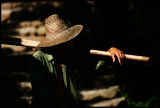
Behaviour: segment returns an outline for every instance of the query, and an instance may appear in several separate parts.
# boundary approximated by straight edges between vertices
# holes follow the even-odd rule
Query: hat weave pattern
[[[82,25],[77,25],[70,27],[67,26],[61,18],[60,20],[60,17],[56,14],[54,14],[50,16],[46,19],[45,19],[46,35],[45,39],[40,42],[37,47],[48,47],[53,46],[58,44],[63,43],[72,39],[78,35],[81,31],[83,27]]]

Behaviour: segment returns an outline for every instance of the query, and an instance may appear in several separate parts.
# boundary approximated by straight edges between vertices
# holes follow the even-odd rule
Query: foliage
[[[150,96],[150,98],[149,98],[145,101],[138,101],[131,97],[129,93],[126,91],[125,90],[126,85],[121,85],[121,95],[125,97],[127,99],[125,101],[128,107],[158,107],[159,105],[158,101],[158,97],[154,95]]]

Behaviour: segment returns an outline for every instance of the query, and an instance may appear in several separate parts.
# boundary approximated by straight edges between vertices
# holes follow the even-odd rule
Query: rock
[[[116,107],[120,104],[119,103],[125,100],[125,97],[118,97],[120,98],[116,98],[109,100],[105,100],[98,102],[87,105],[87,106],[92,107]]]
[[[22,88],[28,88],[32,89],[32,87],[31,82],[19,82],[18,85]]]
[[[22,96],[24,97],[20,97],[17,99],[26,101],[29,106],[32,102],[32,96]],[[21,103],[22,105],[22,102]],[[23,101],[23,103],[24,103],[24,102]]]
[[[11,2],[11,7],[14,8],[21,7],[22,5],[22,3],[20,2],[13,2],[12,4]]]
[[[11,9],[12,5],[10,2],[5,2],[7,3],[2,3],[1,6],[1,10],[7,9]]]
[[[45,26],[40,26],[37,30],[37,34],[40,35],[45,35],[46,31]]]
[[[95,99],[100,97],[103,98],[113,98],[115,95],[116,97],[116,95],[119,91],[119,86],[111,86],[111,87],[103,89],[88,90],[79,91],[81,92],[79,93],[83,96],[82,97],[81,99],[84,101],[87,101]]]
[[[20,22],[19,25],[21,27],[26,27],[31,26],[31,25],[30,21],[22,21],[24,22]]]
[[[34,20],[36,21],[32,21],[31,24],[32,26],[37,27],[43,25],[43,22],[42,22],[38,20]]]
[[[46,37],[44,36],[39,36],[31,35],[27,37],[25,36],[20,36],[18,35],[13,37],[18,38],[29,40],[37,41],[41,41]]]
[[[2,14],[1,18],[1,22],[2,22],[10,17],[11,13],[11,10],[4,10],[6,11],[1,11],[1,16]]]
[[[1,44],[2,52],[4,52],[2,51],[6,49],[10,49],[15,53],[17,53],[25,51],[26,47],[21,46],[17,46],[11,45]],[[7,54],[7,52],[4,53]]]
[[[16,29],[17,33],[18,31],[20,35],[23,35],[32,34],[32,35],[36,33],[36,28],[34,27],[23,27],[25,28],[20,28]]]
[[[13,8],[15,9],[11,9],[1,10],[1,22],[2,22],[7,19],[9,19],[12,13],[14,12],[18,12],[22,10],[22,8]]]

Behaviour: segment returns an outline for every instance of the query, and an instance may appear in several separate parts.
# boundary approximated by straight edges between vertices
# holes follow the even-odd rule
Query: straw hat
[[[61,18],[60,20],[60,17],[56,14],[54,14],[45,19],[46,34],[46,38],[39,43],[37,47],[47,47],[54,46],[58,44],[63,43],[72,39],[76,37],[81,31],[83,27],[82,25],[77,25],[70,27],[67,26]]]

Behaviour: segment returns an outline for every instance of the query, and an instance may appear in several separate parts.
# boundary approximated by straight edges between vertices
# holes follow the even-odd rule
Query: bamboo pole
[[[37,46],[40,42],[39,41],[35,41],[23,39],[20,40],[22,40],[21,43],[22,45],[27,46],[33,47],[37,47]]]
[[[142,61],[147,62],[150,60],[150,57],[145,56],[133,55],[129,54],[125,54],[126,59],[134,60],[138,61]],[[102,55],[107,56],[111,56],[111,53],[110,52],[97,50],[91,49],[90,52],[91,54]]]
[[[6,38],[2,37],[1,44],[15,45],[22,46],[33,47],[37,47],[37,46],[40,42],[39,41],[35,41],[21,38],[9,37]]]
[[[39,41],[35,41],[31,40],[18,38],[12,37],[8,38],[2,38],[1,43],[2,44],[17,45],[24,46],[33,47],[37,47],[37,46],[40,42]],[[142,61],[147,62],[150,60],[150,57],[145,56],[133,55],[129,54],[125,54],[126,59],[134,60],[138,61]],[[97,50],[91,49],[90,52],[91,54],[102,55],[107,56],[111,56],[110,52]]]

